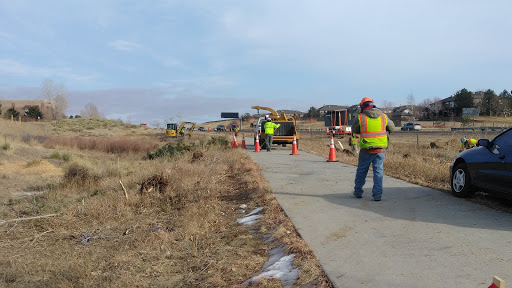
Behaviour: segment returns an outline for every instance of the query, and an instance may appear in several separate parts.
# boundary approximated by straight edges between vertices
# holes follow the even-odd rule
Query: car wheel
[[[463,198],[467,197],[472,196],[474,192],[471,185],[471,180],[470,176],[469,171],[465,163],[458,163],[453,169],[451,177],[451,190],[453,195],[457,197]]]

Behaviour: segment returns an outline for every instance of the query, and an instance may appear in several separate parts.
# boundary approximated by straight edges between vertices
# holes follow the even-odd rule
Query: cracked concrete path
[[[352,194],[356,167],[338,162],[327,162],[325,158],[299,151],[299,155],[290,155],[291,148],[277,147],[270,152],[254,152],[254,146],[247,146],[247,152],[256,163],[262,166],[264,176],[273,190],[278,201],[316,256],[335,287],[405,287],[458,287],[462,288],[487,287],[492,283],[492,276],[498,276],[512,285],[512,215],[460,199],[445,193],[386,176],[384,180],[383,200],[379,202],[371,201],[372,176],[370,171],[362,199],[355,198]]]

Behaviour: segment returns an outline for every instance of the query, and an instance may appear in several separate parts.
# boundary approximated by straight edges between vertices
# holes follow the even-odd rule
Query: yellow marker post
[[[505,288],[505,281],[496,276],[494,276],[493,279],[493,285],[494,285],[498,288]]]

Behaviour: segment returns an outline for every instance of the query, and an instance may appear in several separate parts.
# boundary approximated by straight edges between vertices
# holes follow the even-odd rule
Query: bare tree
[[[97,107],[97,106],[90,102],[88,103],[87,103],[81,111],[81,116],[85,118],[102,118],[103,116],[99,111]]]
[[[427,98],[423,100],[418,103],[418,106],[423,108],[425,107],[429,107],[432,103],[433,101],[429,98]]]
[[[68,99],[69,95],[66,86],[62,83],[56,84],[51,80],[45,80],[41,86],[41,91],[43,98],[51,102],[49,110],[51,115],[50,114],[51,119],[56,120],[65,117],[65,112],[67,108],[68,104]]]
[[[414,107],[416,103],[415,97],[413,93],[411,92],[407,97],[407,104],[409,105],[413,116],[416,117],[417,111],[415,111]]]
[[[383,108],[389,108],[393,107],[393,102],[388,100],[384,100],[382,104]]]
[[[436,117],[439,117],[439,114],[442,109],[443,109],[443,105],[441,101],[441,98],[437,97],[434,97],[433,102],[430,106],[430,107],[432,111]]]
[[[407,104],[411,106],[412,108],[413,110],[413,108],[416,103],[414,94],[411,92],[407,97]]]

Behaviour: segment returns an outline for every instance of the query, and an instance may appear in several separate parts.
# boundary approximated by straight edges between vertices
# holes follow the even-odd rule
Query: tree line
[[[462,116],[463,108],[478,108],[480,116],[508,116],[512,114],[512,89],[510,93],[505,88],[501,93],[497,94],[494,90],[490,89],[483,91],[472,92],[465,88],[464,88],[453,94],[454,100],[455,116]],[[424,99],[417,106],[413,95],[412,93],[407,96],[407,104],[411,107],[414,112],[414,114],[420,116],[423,109],[427,108],[437,114],[446,107],[443,107],[442,99],[438,97],[431,99]],[[320,110],[312,105],[303,116],[304,119],[319,119],[320,115]],[[393,103],[388,100],[384,100],[381,107],[385,108],[389,108],[393,107]],[[475,101],[475,95],[483,93],[482,101]]]
[[[512,94],[505,89],[500,94],[496,94],[491,88],[483,92],[483,97],[479,103],[475,103],[474,98],[475,93],[472,92],[464,88],[456,92],[454,96],[454,101],[456,116],[461,116],[463,108],[480,108],[480,115],[487,116],[506,116],[510,115],[512,108]]]

